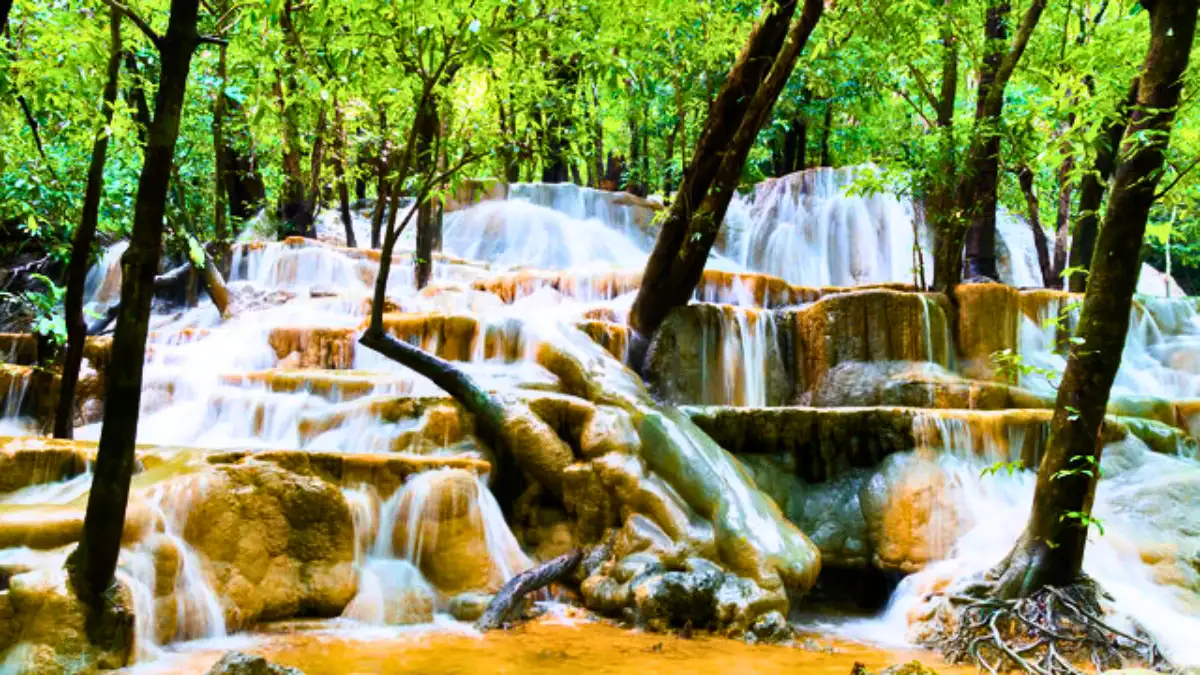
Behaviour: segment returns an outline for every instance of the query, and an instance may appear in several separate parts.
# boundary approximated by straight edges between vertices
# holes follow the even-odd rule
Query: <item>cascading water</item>
[[[148,345],[138,442],[241,452],[254,448],[321,453],[320,472],[341,457],[368,457],[370,467],[409,462],[402,484],[384,487],[351,481],[337,487],[354,529],[350,551],[356,587],[341,615],[350,627],[427,622],[461,594],[489,592],[530,564],[473,461],[493,460],[429,381],[357,344],[370,308],[378,255],[367,250],[369,222],[358,212],[354,221],[359,250],[299,241],[260,243],[247,236],[235,250],[229,285],[237,311],[223,320],[208,302],[179,313],[154,315]],[[391,275],[385,330],[457,364],[488,388],[519,400],[530,392],[549,391],[548,400],[587,391],[616,419],[635,414],[656,443],[645,459],[628,456],[653,486],[642,498],[677,520],[677,529],[644,536],[695,541],[714,550],[743,550],[741,539],[753,538],[781,559],[795,543],[773,530],[772,511],[735,461],[670,409],[651,401],[638,378],[617,360],[625,353],[626,319],[650,250],[655,204],[574,186],[512,185],[506,199],[445,213],[443,253],[434,259],[434,283],[417,293],[411,275],[412,226],[400,242]],[[707,403],[760,407],[780,402],[770,389],[779,350],[790,337],[789,312],[820,297],[753,272],[773,273],[806,287],[913,281],[915,244],[926,248],[927,278],[932,275],[927,233],[914,230],[912,204],[887,194],[855,195],[849,189],[855,170],[818,170],[770,182],[731,206],[720,251],[694,298],[715,316],[703,338]],[[1165,581],[1173,563],[1147,564],[1152,543],[1176,545],[1182,562],[1196,545],[1178,503],[1164,505],[1161,513],[1143,513],[1145,486],[1164,485],[1166,493],[1198,473],[1194,461],[1151,454],[1131,438],[1106,453],[1114,475],[1104,481],[1096,504],[1107,534],[1095,538],[1087,568],[1117,596],[1119,608],[1154,632],[1183,662],[1200,661],[1179,635],[1192,628],[1179,603],[1195,602],[1196,593]],[[919,417],[916,437],[932,439],[913,455],[943,476],[955,514],[930,523],[943,537],[932,549],[952,552],[903,583],[886,618],[863,629],[871,637],[903,638],[904,613],[933,576],[979,570],[1001,558],[1024,521],[1033,485],[1030,474],[979,476],[981,468],[1025,446],[1024,426],[981,432],[958,417]],[[138,507],[149,509],[150,532],[123,551],[121,576],[133,592],[142,659],[155,655],[170,641],[216,636],[231,629],[207,559],[185,539],[189,490],[202,490],[204,469],[137,493]],[[1117,393],[1198,396],[1200,324],[1192,301],[1142,298],[1137,304]],[[934,296],[921,296],[906,357],[955,369],[951,330]],[[1070,300],[1055,300],[1019,328],[1019,351],[1030,364],[1062,370],[1061,339],[1044,321],[1062,312]],[[80,506],[91,481],[88,474],[4,495],[5,507]],[[1006,279],[1030,285],[1038,272],[1027,225],[1002,221]],[[114,246],[89,278],[89,300],[99,305],[114,300],[122,248]],[[340,219],[325,212],[317,231],[328,243],[342,236]],[[164,557],[178,561],[169,588],[160,588]],[[687,466],[678,485],[667,485],[653,471],[672,471]],[[80,439],[98,439],[100,427],[96,423],[76,430]],[[1031,376],[1021,384],[1041,392],[1050,385]],[[725,511],[707,513],[719,497]],[[473,553],[454,560],[445,550]]]
[[[1100,481],[1093,513],[1102,525],[1091,529],[1083,569],[1113,597],[1108,607],[1125,628],[1133,621],[1150,633],[1175,663],[1197,663],[1200,659],[1194,638],[1200,624],[1195,614],[1196,591],[1190,580],[1190,561],[1199,553],[1185,493],[1200,480],[1200,464],[1193,459],[1155,454],[1133,435],[1105,447],[1102,467],[1104,479]],[[1027,469],[984,471],[996,463],[1019,459],[1024,440],[1010,428],[1007,441],[973,431],[967,422],[930,413],[914,420],[914,434],[922,444],[912,454],[953,487],[929,524],[932,537],[945,531],[945,522],[955,523],[947,556],[902,580],[881,618],[847,623],[836,628],[847,634],[887,644],[905,644],[914,637],[911,632],[914,619],[921,616],[928,592],[948,581],[984,573],[1005,558],[1027,522],[1036,482],[1035,472]]]

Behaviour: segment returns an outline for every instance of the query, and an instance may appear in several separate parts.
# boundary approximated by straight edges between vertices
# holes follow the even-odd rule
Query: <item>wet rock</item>
[[[879,675],[937,675],[936,671],[919,661],[915,660],[902,664],[897,664],[887,667]]]
[[[463,593],[451,598],[448,609],[450,614],[457,620],[467,622],[473,622],[483,615],[494,596],[493,594],[473,593]]]
[[[956,510],[952,484],[943,469],[934,460],[915,454],[904,453],[890,456],[879,470],[861,489],[860,498],[873,554],[873,564],[877,569],[911,572],[921,569],[929,562],[945,558],[959,533],[964,527]]]
[[[115,592],[108,594],[100,616],[89,634],[88,609],[71,588],[64,568],[52,566],[12,577],[8,590],[0,592],[0,668],[6,672],[59,674],[88,673],[101,669],[119,668],[128,664],[132,655],[134,635],[134,619],[131,595],[125,585],[118,585]]]
[[[647,355],[647,380],[655,392],[663,398],[676,403],[699,405],[783,405],[791,398],[792,391],[787,372],[780,334],[774,314],[763,310],[705,303],[698,303],[677,308],[670,313],[656,332]],[[765,401],[749,400],[742,383],[751,378],[764,380]],[[766,360],[762,363],[747,363],[743,356],[760,351]]]
[[[714,596],[716,625],[724,632],[732,637],[741,637],[754,626],[761,617],[786,611],[788,604],[786,595],[782,593],[770,593],[762,589],[751,580],[733,575],[726,575]]]
[[[67,480],[84,472],[89,458],[84,450],[72,443],[46,439],[26,440],[0,441],[0,494],[10,492],[33,485]],[[4,383],[0,380],[0,391]]]
[[[247,654],[243,652],[233,651],[227,653],[208,671],[207,675],[303,675],[302,671],[296,668],[283,666],[269,662],[262,656]]]
[[[631,589],[639,620],[652,630],[664,630],[673,626],[681,626],[689,622],[696,628],[705,628],[712,625],[715,615],[715,594],[722,580],[720,574],[680,572],[672,571],[645,577],[633,584]]]
[[[298,475],[268,463],[246,460],[240,464],[216,467],[179,488],[194,491],[184,530],[184,539],[205,556],[217,595],[224,600],[227,626],[234,630],[261,621],[299,616],[337,616],[355,595],[354,534],[351,512],[340,490],[316,478]]]
[[[505,583],[504,568],[520,571],[527,563],[515,542],[510,546],[491,548],[483,509],[480,484],[475,474],[458,468],[421,473],[410,480],[404,491],[393,498],[397,500],[394,525],[391,534],[394,550],[401,557],[412,556],[424,577],[440,591],[451,595],[469,591],[495,592]]]
[[[831,295],[801,309],[789,312],[789,317],[795,328],[794,376],[796,381],[794,397],[800,401],[803,392],[818,390],[832,369],[843,362],[906,361],[926,361],[946,365],[950,363],[953,348],[948,329],[945,297],[940,295],[902,292],[883,289],[873,289]]]
[[[754,623],[749,632],[758,642],[773,643],[779,643],[789,641],[793,636],[793,632],[784,615],[779,611],[772,611],[759,617]]]

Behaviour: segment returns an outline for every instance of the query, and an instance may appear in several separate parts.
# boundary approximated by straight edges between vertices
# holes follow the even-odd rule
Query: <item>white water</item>
[[[208,302],[180,314],[155,316],[148,354],[139,442],[213,448],[289,448],[359,452],[391,450],[412,423],[384,421],[368,405],[398,392],[437,393],[429,382],[355,344],[367,312],[375,265],[362,252],[272,243],[237,250],[230,287],[244,311],[223,322]],[[434,262],[434,286],[419,295],[412,287],[410,264],[398,258],[387,290],[401,311],[471,315],[480,327],[467,346],[467,371],[496,388],[556,382],[534,359],[539,344],[587,340],[573,325],[595,311],[623,322],[636,287],[619,279],[619,270],[638,271],[645,262],[651,244],[640,227],[646,214],[580,189],[555,186],[514,186],[508,201],[485,203],[445,217],[444,252],[475,263]],[[887,195],[847,196],[848,171],[781,180],[732,205],[720,267],[777,273],[800,285],[912,282],[914,240],[927,244],[927,235],[913,233],[911,204]],[[434,546],[421,522],[435,505],[436,472],[415,475],[385,503],[366,488],[344,491],[353,513],[361,590],[344,617],[371,624],[395,623],[411,598],[436,594],[418,567],[424,551]],[[1196,471],[1186,460],[1148,456],[1141,450],[1124,452],[1139,457],[1139,482],[1103,482],[1097,512],[1114,524],[1089,555],[1088,568],[1106,583],[1125,584],[1117,603],[1149,627],[1186,660],[1193,657],[1172,627],[1192,627],[1172,604],[1169,591],[1146,580],[1145,565],[1131,563],[1129,546],[1113,533],[1175,542],[1177,531],[1143,529],[1146,518],[1120,511],[1120,496],[1143,484]],[[981,460],[963,458],[965,431],[949,429],[950,449],[936,461],[955,478],[962,507],[980,527],[961,534],[953,561],[929,568],[966,571],[998,561],[1023,524],[1031,489],[1029,476],[978,478]],[[158,645],[145,637],[154,619],[152,546],[168,541],[181,548],[178,640],[223,635],[224,619],[198,558],[179,537],[187,506],[155,494],[161,532],[126,551],[122,574],[136,591],[141,655],[154,654]],[[1197,370],[1189,365],[1200,331],[1194,306],[1178,301],[1145,301],[1135,320],[1118,391],[1196,397]],[[779,329],[773,313],[746,309],[755,304],[752,285],[737,280],[728,288],[706,287],[697,299],[734,305],[721,328],[721,382],[727,403],[761,406],[767,402],[765,365]],[[295,374],[298,355],[277,353],[270,343],[273,330],[342,330],[347,338],[323,353],[324,362],[304,366],[358,378],[349,368],[372,371],[369,389],[358,397],[318,387],[315,377],[295,390],[276,389],[251,375],[276,368]],[[528,564],[485,484],[476,477],[472,500],[485,533],[487,556],[505,580]],[[1003,219],[999,234],[1009,253],[1006,273],[1015,284],[1031,284],[1037,270],[1027,226]],[[86,477],[9,495],[8,503],[51,504],[77,500],[86,489]],[[567,270],[554,280],[538,279],[506,299],[472,284],[492,281],[508,270]],[[1021,354],[1051,368],[1062,360],[1053,350],[1053,335],[1036,323],[1021,329]],[[94,303],[112,301],[106,290],[119,287],[119,248],[110,249],[89,285]],[[486,337],[504,334],[516,355],[487,357]],[[924,572],[903,586],[889,619],[892,623],[923,578]],[[933,361],[932,321],[927,303],[923,328]],[[395,550],[396,523],[407,524],[406,548]],[[432,452],[461,452],[452,442],[434,438]],[[435,351],[451,340],[435,333],[422,346]],[[78,438],[98,439],[99,425],[78,429]],[[335,233],[341,224],[324,214],[322,227]]]
[[[1163,574],[1180,572],[1188,579],[1188,568],[1200,550],[1195,534],[1200,523],[1190,496],[1200,484],[1200,463],[1190,459],[1155,454],[1133,436],[1105,448],[1100,481],[1093,513],[1104,529],[1091,528],[1083,569],[1114,597],[1107,607],[1115,613],[1109,618],[1129,628],[1134,621],[1154,637],[1174,664],[1200,664],[1200,647],[1194,639],[1200,632],[1200,617],[1195,613],[1196,589],[1163,583]],[[947,558],[903,579],[880,618],[829,627],[852,637],[894,646],[910,645],[910,617],[921,610],[926,594],[945,579],[960,579],[988,571],[1006,556],[1027,523],[1037,476],[1030,470],[982,474],[985,467],[1015,459],[1004,447],[1013,448],[1018,457],[1022,443],[1021,430],[1010,428],[1007,446],[975,443],[965,422],[932,416],[916,419],[918,438],[942,438],[942,444],[913,451],[921,462],[931,464],[946,475],[952,513],[935,513],[930,522],[935,530],[948,520],[961,524]],[[1165,552],[1178,556],[1178,563],[1155,569],[1145,558]],[[936,436],[927,435],[930,427],[936,430]]]

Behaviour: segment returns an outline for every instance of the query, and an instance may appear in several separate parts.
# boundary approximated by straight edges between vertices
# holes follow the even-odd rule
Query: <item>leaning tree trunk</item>
[[[1081,180],[1079,191],[1078,214],[1069,259],[1069,266],[1074,269],[1068,281],[1068,287],[1071,292],[1080,293],[1086,291],[1088,271],[1091,265],[1100,219],[1100,210],[1107,184],[1114,170],[1117,150],[1125,133],[1128,122],[1129,109],[1135,104],[1140,89],[1136,80],[1131,86],[1127,96],[1119,105],[1113,117],[1107,121],[1095,144],[1095,156],[1092,170],[1086,173]]]
[[[79,595],[95,605],[113,582],[122,536],[135,457],[134,450],[139,416],[146,340],[155,278],[161,250],[166,201],[191,59],[200,39],[197,32],[198,0],[172,0],[167,33],[158,41],[161,57],[154,116],[150,126],[144,164],[140,175],[130,245],[122,259],[121,308],[112,347],[112,362],[117,365],[107,376],[104,419],[80,543],[69,561],[72,582]]]
[[[67,345],[54,424],[54,437],[68,439],[73,437],[76,388],[81,367],[87,332],[87,325],[83,314],[84,287],[97,226],[99,206],[104,187],[104,170],[109,139],[109,132],[117,96],[122,55],[121,32],[122,10],[110,7],[110,52],[102,101],[102,122],[95,139],[89,168],[81,221],[74,235],[64,302],[67,328]]]
[[[647,341],[673,308],[687,304],[699,281],[750,150],[775,101],[791,73],[797,59],[823,11],[823,0],[805,0],[801,16],[793,22],[796,0],[785,0],[772,4],[765,18],[753,31],[743,51],[725,81],[703,129],[690,166],[658,236],[630,315],[630,324],[639,335],[630,362],[640,369]]]
[[[1084,299],[1082,314],[1059,390],[1046,453],[1040,464],[1032,512],[1026,530],[1007,558],[993,573],[998,577],[993,593],[1002,598],[1024,597],[1044,587],[1069,585],[1080,577],[1102,450],[1101,432],[1111,386],[1121,362],[1140,265],[1140,252],[1148,216],[1159,183],[1195,31],[1200,0],[1142,0],[1151,17],[1151,42],[1141,73],[1137,103],[1108,207],[1096,245],[1097,252]]]

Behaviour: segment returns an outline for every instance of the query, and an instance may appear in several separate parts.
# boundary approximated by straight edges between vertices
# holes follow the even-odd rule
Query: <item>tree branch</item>
[[[1200,158],[1199,157],[1184,169],[1178,173],[1174,180],[1153,197],[1153,201],[1157,201],[1165,196],[1194,168],[1200,163]]]
[[[228,46],[229,43],[227,39],[214,35],[201,35],[198,39],[198,44],[211,44],[221,46]]]
[[[162,37],[141,17],[126,6],[114,0],[101,0],[111,8],[121,12],[135,24],[142,32],[157,48],[161,49],[162,45]]]

